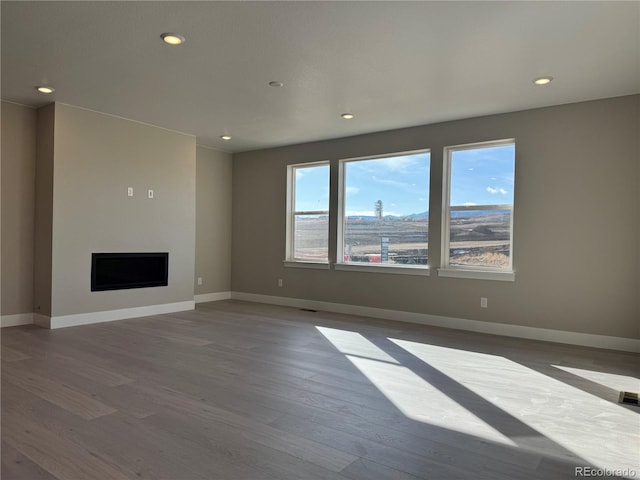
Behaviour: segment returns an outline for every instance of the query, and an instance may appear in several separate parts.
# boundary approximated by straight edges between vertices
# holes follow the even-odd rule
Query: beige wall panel
[[[203,279],[203,285],[195,285],[195,294],[200,295],[210,293],[230,291],[231,267],[231,207],[232,193],[231,189],[232,173],[232,158],[231,154],[204,147],[197,146],[196,151],[196,251],[195,276]]]
[[[36,148],[36,110],[12,103],[2,102],[1,107],[1,227],[1,304],[0,315],[10,315],[33,312],[34,268],[34,220],[35,208],[34,203]]]
[[[55,161],[53,207],[53,264],[52,315],[57,316],[187,301],[192,301],[195,254],[195,137],[99,113],[65,105],[57,104],[55,118]],[[169,251],[169,286],[164,287],[98,292],[90,292],[91,252],[150,252]],[[134,197],[127,197],[127,187],[134,187]],[[154,189],[154,199],[147,199],[147,189]]]
[[[50,104],[39,109],[37,115],[37,147],[35,197],[35,246],[34,259],[35,263],[34,274],[34,313],[51,316],[52,258],[53,199],[54,153],[56,104]]]
[[[451,122],[234,155],[233,172],[233,218],[232,291],[291,297],[415,312],[484,321],[604,335],[638,338],[639,297],[638,255],[640,212],[639,202],[638,107],[640,99],[638,95]],[[286,165],[329,159],[334,167],[341,158],[423,149],[432,149],[430,248],[431,277],[284,268],[285,236]],[[507,138],[516,138],[516,183],[514,225],[514,253],[515,283],[437,277],[436,270],[439,262],[442,154],[444,146]],[[489,298],[489,309],[480,309],[480,296]],[[335,219],[337,206],[334,198],[330,207]],[[284,278],[284,288],[277,287],[277,278]],[[335,225],[329,230],[335,239]],[[333,174],[333,187],[338,182]]]

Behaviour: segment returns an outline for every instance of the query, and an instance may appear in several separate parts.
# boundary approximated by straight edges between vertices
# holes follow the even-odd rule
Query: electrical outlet
[[[127,193],[128,197],[133,197],[134,195],[134,191],[133,187],[128,187],[127,189]]]
[[[153,199],[154,197],[154,190],[152,189],[148,189],[148,197],[149,199]]]
[[[203,284],[203,280],[202,277],[197,277],[197,285],[199,285],[199,286]]]
[[[283,287],[283,279],[278,279],[278,287]]]
[[[487,297],[481,297],[480,302],[481,309],[482,308],[487,308],[488,306],[488,301]]]

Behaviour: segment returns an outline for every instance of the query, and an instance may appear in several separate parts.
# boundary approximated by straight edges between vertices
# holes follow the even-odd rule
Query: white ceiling
[[[640,92],[640,2],[182,2],[17,2],[1,1],[1,98],[34,107],[54,101],[83,107],[195,135],[198,143],[233,152],[312,141],[509,111],[631,94]],[[186,44],[172,48],[159,40],[162,32],[176,32],[186,36]],[[534,87],[532,78],[551,74],[555,81],[547,87]],[[51,84],[57,91],[47,98],[33,89],[38,84]],[[339,118],[344,111],[356,114],[352,121]],[[283,81],[284,88],[268,87],[271,80]],[[234,137],[226,143],[218,137],[226,132]]]

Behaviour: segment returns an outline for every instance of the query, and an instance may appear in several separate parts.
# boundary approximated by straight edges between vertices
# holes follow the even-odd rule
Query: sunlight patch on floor
[[[559,365],[552,365],[553,367],[602,385],[618,392],[623,391],[640,392],[640,379],[628,376],[578,368]]]
[[[346,355],[351,355],[396,364],[400,364],[397,360],[388,354],[358,333],[344,330],[316,326],[316,329],[326,338],[330,341],[337,350]]]
[[[512,437],[519,445],[553,454],[554,442],[599,467],[612,469],[629,468],[636,472],[636,478],[640,478],[639,452],[640,448],[640,415],[636,412],[578,389],[520,364],[500,356],[436,346],[392,338],[388,339],[413,355],[543,435],[539,438]],[[546,437],[553,442],[539,442]]]
[[[395,359],[358,333],[323,327],[316,327],[364,376],[392,403],[406,416],[411,419],[508,445],[514,446],[515,443],[409,369],[403,366]]]

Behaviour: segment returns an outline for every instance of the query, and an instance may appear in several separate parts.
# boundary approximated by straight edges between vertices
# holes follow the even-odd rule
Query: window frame
[[[338,199],[337,220],[336,253],[336,260],[334,264],[335,270],[375,273],[384,273],[426,276],[430,275],[429,265],[404,265],[382,264],[349,263],[344,261],[344,233],[346,176],[345,169],[345,165],[352,162],[380,159],[384,158],[405,156],[426,153],[430,153],[429,166],[429,172],[432,173],[431,164],[431,148],[422,149],[387,153],[367,156],[355,157],[340,159],[338,163],[338,190],[337,195]],[[428,180],[429,189],[427,198],[430,200],[431,196],[431,177]]]
[[[329,192],[329,200],[327,206],[327,210],[307,211],[295,211],[296,174],[295,173],[297,169],[311,168],[319,166],[329,166],[329,176],[327,185],[330,189],[330,185],[331,165],[329,160],[323,161],[309,162],[287,165],[287,188],[286,211],[286,234],[285,259],[283,263],[285,267],[305,268],[328,269],[330,266],[329,247],[331,240],[329,237],[330,225],[330,207],[331,189]],[[327,250],[327,259],[317,261],[309,259],[295,257],[295,218],[300,215],[326,215],[328,220],[327,225],[327,235],[328,239]]]
[[[515,150],[516,144],[515,138],[478,142],[443,147],[442,215],[441,236],[441,258],[438,276],[447,277],[507,281],[515,281],[515,271],[513,267],[514,249],[514,221],[515,199],[515,151],[514,154],[514,196],[512,204],[499,204],[464,206],[451,206],[451,176],[453,153],[457,151],[472,150],[502,146],[513,145]],[[510,210],[510,236],[509,240],[510,248],[509,267],[472,266],[450,265],[450,223],[452,211],[477,211],[479,210]]]

